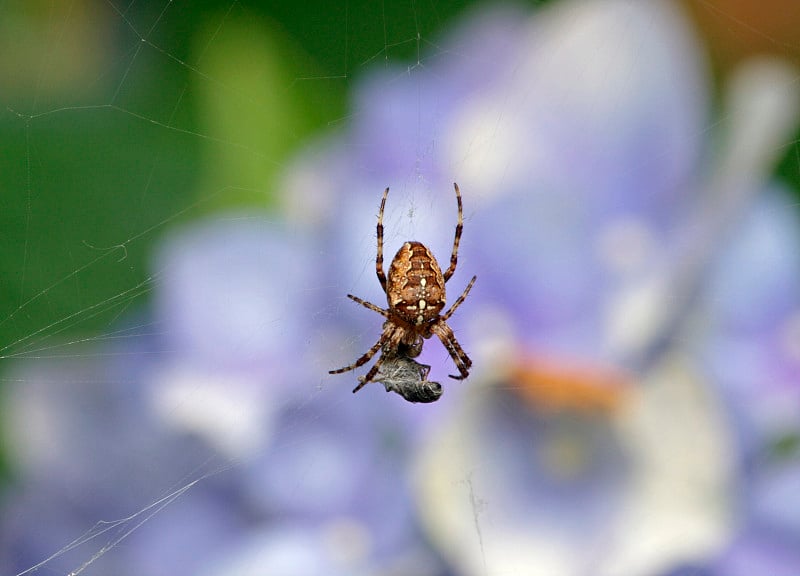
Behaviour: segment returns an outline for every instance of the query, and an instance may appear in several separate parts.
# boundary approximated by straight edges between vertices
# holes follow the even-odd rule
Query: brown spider
[[[385,358],[414,358],[421,353],[423,341],[435,334],[447,349],[459,372],[459,376],[449,375],[458,380],[467,378],[472,362],[457,341],[447,321],[468,295],[476,279],[475,275],[460,296],[444,314],[439,315],[445,304],[445,284],[455,272],[459,243],[463,228],[462,201],[458,185],[454,183],[458,209],[458,218],[449,267],[444,273],[429,249],[419,242],[409,241],[403,244],[390,264],[388,280],[383,270],[383,215],[389,188],[384,191],[378,216],[376,270],[377,277],[387,297],[388,310],[349,294],[349,298],[386,318],[380,338],[368,351],[351,365],[328,372],[334,374],[346,372],[364,365],[381,349],[381,356],[353,391],[355,393],[374,378]]]

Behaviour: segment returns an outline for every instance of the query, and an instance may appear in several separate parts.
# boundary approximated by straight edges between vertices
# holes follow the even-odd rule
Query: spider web
[[[275,203],[271,189],[290,156],[313,131],[334,131],[346,121],[345,92],[360,72],[396,59],[410,62],[409,73],[422,66],[421,47],[452,8],[412,5],[401,7],[351,4],[296,7],[286,2],[267,11],[245,2],[219,2],[202,9],[171,1],[147,3],[87,2],[62,6],[5,6],[3,75],[13,89],[5,91],[1,113],[8,153],[4,155],[4,195],[2,340],[3,386],[24,392],[41,384],[16,366],[29,363],[56,363],[75,375],[47,380],[45,385],[74,399],[123,390],[129,383],[79,376],[83,366],[113,356],[134,355],[141,339],[165,337],[163,323],[149,312],[165,271],[152,268],[152,251],[171,228],[237,208],[242,218],[254,218]],[[192,509],[191,494],[196,486],[215,482],[243,464],[227,455],[199,450],[188,455],[175,478],[157,478],[145,469],[133,469],[127,482],[109,472],[105,485],[112,494],[118,490],[130,513],[116,518],[98,516],[94,524],[67,526],[34,542],[22,543],[7,536],[4,571],[11,573],[102,573],[120,562],[112,556],[124,550],[131,536],[146,532],[152,521],[184,501]],[[243,108],[261,134],[239,128],[231,132],[198,119],[198,109],[217,106],[221,116]],[[70,501],[79,509],[93,497],[89,492],[57,499],[43,508],[22,504],[15,513],[25,521],[48,523],[48,511]],[[327,367],[319,365],[319,382],[311,383],[308,400],[298,402],[298,419],[304,404],[334,402],[319,411],[336,410],[350,395],[319,400]],[[21,480],[15,459],[38,461],[39,454],[24,454],[24,449],[44,449],[36,443],[12,447],[5,469],[8,486]],[[24,415],[9,415],[10,425],[20,430],[55,429]],[[270,117],[270,106],[293,109],[287,102],[299,102],[293,122],[275,122]],[[231,155],[242,157],[240,173],[220,173],[216,165]],[[64,459],[77,469],[86,464],[77,453]],[[159,347],[143,352],[156,357],[169,356],[170,349]],[[128,482],[150,484],[131,493]],[[77,473],[64,470],[65,484]],[[289,314],[271,322],[290,323]],[[88,411],[103,411],[99,403]],[[233,53],[238,61],[223,60]]]
[[[241,474],[269,448],[258,444],[240,453],[185,437],[151,456],[154,424],[141,406],[133,406],[128,420],[104,424],[109,439],[64,445],[49,435],[96,423],[140,381],[136,366],[127,366],[129,378],[106,378],[92,367],[111,358],[118,364],[132,358],[165,359],[171,355],[169,325],[153,310],[153,301],[170,269],[160,268],[153,255],[172,232],[218,214],[231,220],[280,223],[283,213],[293,216],[285,237],[302,244],[323,220],[327,199],[313,193],[295,203],[276,196],[286,170],[315,136],[337,134],[362,112],[347,103],[348,91],[375,68],[390,71],[379,80],[385,87],[404,77],[429,78],[431,64],[444,55],[440,34],[468,8],[435,2],[314,4],[278,3],[268,9],[245,1],[211,2],[203,7],[167,0],[146,3],[84,2],[0,5],[0,103],[2,214],[0,218],[0,381],[8,440],[1,457],[4,487],[12,496],[28,470],[49,462],[67,465],[51,472],[73,491],[88,470],[96,475],[85,492],[28,493],[25,498],[4,500],[4,516],[15,518],[0,536],[4,573],[102,574],[123,567],[130,542],[156,539],[174,516],[197,528],[152,548],[177,563],[190,550],[236,547],[227,525],[207,526],[203,522],[234,522],[213,499],[214,490],[231,491]],[[349,226],[358,227],[360,239],[352,254],[323,254],[351,270],[353,285],[326,285],[316,276],[306,290],[339,298],[307,313],[322,320],[341,315],[368,315],[345,300],[348,291],[380,304],[382,297],[374,277],[374,216],[382,186],[392,185],[385,217],[387,261],[405,238],[420,238],[438,255],[449,255],[452,229],[433,226],[456,218],[452,199],[431,190],[424,165],[431,149],[441,145],[420,112],[417,119],[416,166],[401,182],[386,182],[367,165],[360,176],[377,182],[374,206],[361,206]],[[319,340],[344,363],[376,335],[380,320],[371,317],[374,327],[356,322],[343,338],[312,328],[296,362],[311,362],[318,377],[292,398],[287,417],[264,424],[278,440],[270,449],[282,455],[318,435],[304,426],[385,398],[378,385],[363,398],[349,395],[356,379],[327,377],[328,358],[315,349]],[[167,412],[212,410],[225,401],[190,383],[164,400]],[[773,48],[795,57],[799,49],[731,16],[712,3],[702,3],[710,17],[729,24],[737,34],[762,36]],[[493,500],[464,477],[474,515],[474,528],[483,551],[482,516]],[[469,266],[471,220],[481,212],[482,200],[465,195],[465,227],[460,266]],[[420,360],[441,375],[450,360],[439,346],[429,346]],[[779,170],[796,181],[800,168],[800,149],[794,141]],[[290,334],[296,315],[286,310],[264,321]],[[294,498],[308,485],[322,483],[313,466],[294,482]],[[22,544],[12,530],[39,523],[43,531]],[[453,280],[458,294],[474,271],[459,269]],[[164,569],[143,561],[129,570]],[[120,465],[113,449],[130,450]],[[225,508],[245,507],[247,502],[223,502]],[[428,414],[446,413],[441,401]],[[102,507],[126,512],[106,517]],[[47,409],[35,405],[42,397],[51,400]],[[483,570],[492,574],[492,563],[483,557]],[[244,406],[228,407],[234,420]],[[279,119],[270,116],[276,108],[287,112]],[[9,414],[10,405],[27,409]]]

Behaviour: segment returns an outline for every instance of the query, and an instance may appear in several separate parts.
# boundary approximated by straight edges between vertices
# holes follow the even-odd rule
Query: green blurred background
[[[73,338],[110,330],[109,322],[149,290],[147,256],[166,228],[180,220],[239,205],[268,210],[274,205],[273,184],[288,158],[314,133],[339,129],[346,121],[348,91],[369,66],[413,61],[450,19],[469,7],[463,2],[378,3],[270,2],[131,3],[130,7],[81,0],[61,7],[48,2],[16,2],[0,4],[0,146],[0,357],[29,356],[47,344],[43,337]]]

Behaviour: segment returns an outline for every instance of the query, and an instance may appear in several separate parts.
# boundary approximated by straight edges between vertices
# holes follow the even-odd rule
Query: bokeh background
[[[70,3],[14,2],[0,4],[0,566],[3,574],[110,574],[719,575],[800,574],[800,10],[789,0],[764,2],[573,0],[522,3],[466,2],[103,2],[82,0]],[[384,305],[374,270],[375,219],[382,190],[391,185],[386,215],[387,261],[405,239],[420,239],[446,262],[456,217],[453,180],[464,194],[465,228],[457,272],[448,286],[451,303],[474,273],[479,281],[450,323],[475,364],[469,381],[451,382],[452,363],[436,339],[427,342],[422,358],[446,392],[436,405],[412,405],[375,383],[353,396],[357,372],[329,377],[327,370],[351,363],[377,339],[382,319],[346,300],[347,292]]]

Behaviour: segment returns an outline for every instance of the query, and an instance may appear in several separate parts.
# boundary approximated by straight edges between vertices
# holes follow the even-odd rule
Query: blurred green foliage
[[[787,146],[783,157],[776,170],[776,175],[780,181],[788,185],[795,197],[800,203],[800,130],[798,130],[789,146]]]
[[[148,256],[165,229],[179,220],[234,206],[268,210],[273,205],[275,180],[289,158],[312,134],[336,128],[346,115],[347,92],[360,74],[385,60],[415,60],[418,50],[466,5],[462,2],[375,3],[271,2],[258,4],[208,1],[185,6],[164,2],[132,3],[125,8],[79,1],[70,12],[60,12],[44,1],[2,7],[7,22],[14,24],[15,56],[0,57],[0,70],[15,78],[0,95],[0,345],[0,357],[28,356],[59,341],[113,329],[111,323],[126,310],[137,307],[152,286]],[[75,84],[55,72],[67,68]]]

